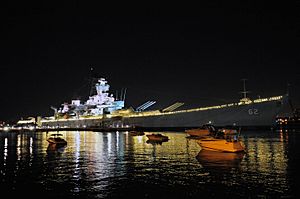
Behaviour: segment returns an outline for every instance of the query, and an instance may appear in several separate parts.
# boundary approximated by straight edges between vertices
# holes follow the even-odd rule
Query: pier
[[[0,130],[0,132],[21,132],[32,131],[39,132],[58,131],[86,131],[105,132],[123,131],[127,131],[136,130],[136,128],[134,127],[80,127],[76,128],[62,127],[31,127],[27,128],[19,127],[1,127]]]

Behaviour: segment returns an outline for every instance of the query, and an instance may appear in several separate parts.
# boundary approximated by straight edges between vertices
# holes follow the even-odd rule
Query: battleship
[[[109,92],[110,86],[105,78],[98,78],[94,86],[95,94],[89,96],[88,100],[82,102],[77,99],[73,100],[69,103],[62,103],[60,108],[51,107],[54,111],[54,115],[47,117],[39,117],[36,122],[39,127],[52,128],[58,127],[65,128],[105,128],[136,127],[157,129],[180,128],[192,128],[201,126],[205,124],[211,124],[218,127],[230,126],[243,127],[272,127],[276,125],[276,118],[284,115],[290,111],[289,100],[288,94],[281,95],[264,98],[252,99],[248,98],[244,83],[243,97],[239,101],[230,103],[204,107],[198,107],[186,109],[179,109],[185,103],[176,103],[163,109],[155,110],[149,110],[149,107],[156,103],[156,101],[149,101],[136,108],[125,108],[125,92],[118,100]]]

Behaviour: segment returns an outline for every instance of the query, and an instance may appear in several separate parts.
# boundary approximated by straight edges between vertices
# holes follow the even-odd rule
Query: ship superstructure
[[[60,117],[67,118],[74,117],[78,119],[83,116],[85,117],[92,116],[100,116],[104,114],[108,114],[112,113],[117,110],[123,109],[124,107],[124,102],[123,98],[120,100],[116,100],[114,96],[108,92],[110,88],[110,86],[107,82],[105,78],[100,78],[96,84],[95,83],[96,94],[91,96],[90,95],[88,100],[82,103],[80,100],[76,99],[72,100],[71,103],[64,103],[58,110],[54,108],[52,109],[56,110],[55,115],[55,119],[60,119]]]

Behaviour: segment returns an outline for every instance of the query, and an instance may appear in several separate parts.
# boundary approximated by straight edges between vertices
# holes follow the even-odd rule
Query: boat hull
[[[219,108],[204,110],[188,110],[180,111],[158,115],[149,116],[133,117],[128,118],[124,117],[124,122],[132,125],[146,127],[198,127],[204,124],[212,124],[216,126],[238,126],[251,127],[255,126],[260,127],[268,127],[276,125],[276,117],[286,112],[291,112],[291,109],[289,109],[288,104],[285,98],[280,100],[249,104]]]
[[[206,138],[205,139],[201,139],[196,141],[200,146],[203,149],[215,151],[226,152],[234,152],[232,153],[240,152],[244,152],[245,150],[244,146],[238,141],[230,142],[224,139]]]
[[[164,142],[169,140],[170,139],[166,136],[159,134],[149,134],[147,135],[146,135],[149,140],[154,141]]]

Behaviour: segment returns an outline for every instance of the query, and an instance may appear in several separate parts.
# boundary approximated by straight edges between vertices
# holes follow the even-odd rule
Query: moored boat
[[[210,135],[210,131],[208,129],[196,128],[195,129],[191,129],[185,130],[186,133],[192,137],[199,137],[206,136]]]
[[[149,140],[154,141],[163,141],[161,142],[165,141],[168,141],[169,140],[168,136],[163,135],[158,133],[157,134],[155,133],[151,133],[153,134],[148,134],[146,135]]]
[[[53,133],[55,134],[51,134],[47,139],[48,143],[51,144],[63,145],[67,145],[67,141],[62,137],[64,135],[59,133]]]
[[[222,139],[211,137],[205,137],[207,138],[200,139],[196,141],[201,147],[203,149],[216,151],[227,152],[240,152],[245,151],[245,149],[241,142],[237,141]]]
[[[240,152],[245,151],[245,148],[239,139],[240,131],[241,130],[238,131],[234,129],[228,129],[224,128],[215,132],[214,135],[206,136],[198,140],[197,139],[197,143],[201,146],[202,149],[217,151],[228,152]]]

